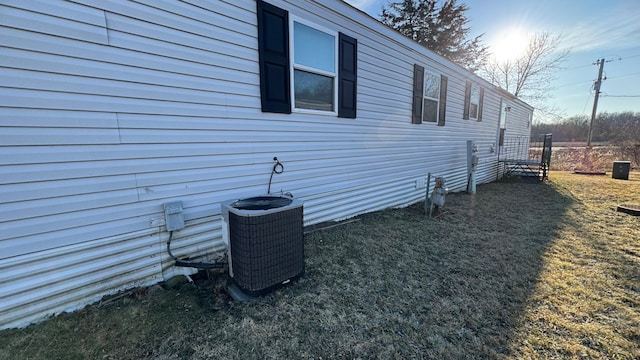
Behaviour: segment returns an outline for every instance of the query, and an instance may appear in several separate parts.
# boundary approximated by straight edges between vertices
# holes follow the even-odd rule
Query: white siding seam
[[[118,133],[118,140],[119,140],[118,144],[122,144],[122,129],[120,125],[120,117],[118,112],[115,112],[114,115],[116,120],[116,124]]]
[[[109,46],[111,46],[110,33],[110,29],[109,22],[107,14],[108,13],[104,10],[102,10],[103,18],[104,16],[105,30],[105,36],[107,40],[106,44]]]

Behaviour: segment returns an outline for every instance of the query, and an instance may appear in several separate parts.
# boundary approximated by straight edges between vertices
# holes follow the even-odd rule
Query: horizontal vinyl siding
[[[255,25],[227,17],[228,11],[213,18],[195,6],[165,3],[197,14],[211,22],[193,23],[193,16],[177,22],[194,25],[183,31],[154,25],[152,21],[177,21],[176,15],[131,3],[118,15],[119,8],[102,10],[99,5],[118,6],[114,3],[96,2],[97,8],[64,2],[71,11],[99,16],[103,26],[100,39],[66,30],[86,27],[86,19],[65,20],[47,4],[15,2],[9,5],[39,7],[38,15],[26,16],[24,10],[3,8],[0,67],[3,83],[0,92],[0,148],[4,156],[0,157],[0,225],[3,229],[0,244],[1,327],[20,326],[56,313],[76,309],[118,290],[151,284],[177,273],[164,249],[168,234],[157,224],[162,224],[162,202],[178,197],[185,202],[187,227],[175,234],[172,250],[178,256],[203,256],[213,258],[224,252],[218,202],[254,186],[252,193],[263,187],[262,170],[252,169],[251,144],[247,144],[241,130],[232,126],[227,110],[234,107],[252,109],[243,117],[255,120],[258,105]],[[235,166],[246,181],[233,180],[228,168]],[[241,8],[235,14],[255,21],[255,15]],[[205,132],[195,140],[188,137],[195,131]],[[228,132],[237,145],[219,134]],[[214,125],[216,120],[227,122],[222,127]],[[170,180],[152,181],[160,176]]]
[[[107,42],[107,35],[104,16],[100,10],[81,7],[65,2],[52,3],[48,1],[40,0],[29,1],[11,0],[0,3],[0,12],[3,16],[2,25],[8,27],[18,28],[38,33],[45,33],[59,37],[70,38],[88,42],[103,44]]]
[[[171,248],[176,255],[213,259],[224,252],[220,207],[223,200],[266,193],[274,155],[284,164],[285,172],[273,176],[272,191],[290,191],[305,202],[305,225],[343,219],[367,212],[412,204],[424,198],[425,189],[416,189],[415,182],[430,173],[445,177],[450,191],[463,191],[466,186],[466,140],[477,141],[480,160],[477,174],[479,183],[495,180],[497,155],[488,151],[497,141],[500,97],[489,84],[406,39],[341,1],[325,0],[313,2],[271,1],[291,14],[358,39],[358,119],[349,119],[301,113],[287,114],[261,113],[255,1],[145,1],[130,2],[91,0],[60,2],[3,1],[0,23],[0,77],[0,199],[0,274],[0,328],[24,325],[54,313],[76,309],[103,296],[131,287],[147,285],[187,270],[173,267],[164,247],[169,234],[164,230],[163,202],[183,200],[186,228],[176,232]],[[413,64],[448,77],[446,126],[411,124]],[[462,120],[465,80],[473,80],[485,89],[483,121]],[[33,274],[27,280],[17,274]]]
[[[0,270],[4,276],[0,280],[0,286],[12,290],[0,292],[0,311],[3,327],[15,327],[43,319],[50,315],[82,308],[87,304],[100,300],[104,295],[136,287],[151,285],[175,274],[186,274],[185,270],[173,268],[171,261],[158,255],[164,253],[168,234],[151,228],[146,230],[106,239],[18,256],[0,261]],[[211,237],[220,237],[221,223],[219,218],[204,218],[197,221],[189,221],[185,229],[175,233],[172,251],[178,256],[197,253],[203,254],[202,260],[212,261],[225,251],[222,243],[211,243]]]
[[[533,111],[526,107],[518,106],[516,102],[508,115],[508,122],[507,127],[506,136],[529,136],[531,131],[530,132],[529,114]]]

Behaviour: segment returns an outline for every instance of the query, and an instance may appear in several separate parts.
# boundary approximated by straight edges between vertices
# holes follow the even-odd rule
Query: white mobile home
[[[479,149],[478,184],[495,180],[498,172],[498,145],[502,126],[509,135],[528,135],[532,108],[447,60],[418,45],[342,1],[256,0],[138,0],[0,0],[0,328],[22,326],[59,312],[73,310],[127,288],[150,285],[187,270],[174,265],[165,248],[167,237],[162,204],[176,200],[183,201],[186,227],[176,233],[172,251],[179,256],[213,258],[224,251],[220,203],[229,199],[266,193],[275,155],[284,164],[285,172],[273,176],[272,191],[287,191],[304,201],[304,225],[342,219],[385,208],[406,206],[425,198],[424,180],[427,172],[446,177],[449,190],[463,191],[467,182],[467,140],[474,140]]]

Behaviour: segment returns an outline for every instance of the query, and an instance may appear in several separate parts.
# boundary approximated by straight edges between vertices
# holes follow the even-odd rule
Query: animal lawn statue
[[[447,190],[445,187],[445,179],[442,177],[436,177],[434,189],[430,196],[429,201],[430,205],[429,210],[429,216],[432,217],[434,210],[439,213],[441,208],[444,206],[445,201],[445,197]]]

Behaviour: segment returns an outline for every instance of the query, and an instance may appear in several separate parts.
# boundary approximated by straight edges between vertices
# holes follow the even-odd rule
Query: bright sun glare
[[[525,51],[528,40],[527,34],[521,30],[517,29],[509,29],[497,37],[491,44],[491,51],[493,55],[498,62],[502,62],[514,60],[521,55]]]

